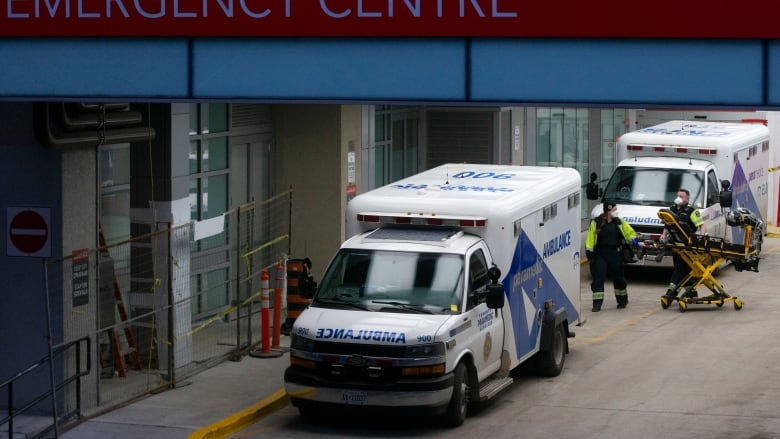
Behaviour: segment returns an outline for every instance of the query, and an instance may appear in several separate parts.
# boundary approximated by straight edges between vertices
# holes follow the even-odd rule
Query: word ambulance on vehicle
[[[348,237],[332,259],[316,289],[309,307],[296,319],[291,334],[290,366],[285,371],[285,387],[293,405],[304,415],[319,414],[328,409],[377,411],[384,414],[394,411],[410,415],[439,415],[450,427],[464,423],[469,404],[487,400],[512,383],[511,371],[526,362],[543,376],[558,376],[563,366],[573,328],[580,318],[580,174],[574,169],[502,165],[446,164],[355,197],[347,206]]]
[[[664,123],[624,134],[618,139],[617,150],[618,164],[601,195],[601,202],[616,202],[619,216],[627,221],[647,244],[641,250],[642,262],[648,260],[671,265],[671,252],[658,243],[664,227],[658,215],[659,209],[671,207],[680,187],[689,190],[691,204],[699,209],[709,235],[722,238],[728,243],[744,242],[744,229],[737,227],[727,227],[725,209],[746,208],[763,222],[766,218],[769,204],[768,194],[769,131],[765,125],[758,123],[736,123],[693,121],[670,121]],[[594,217],[601,213],[601,203],[591,211]],[[599,196],[591,191],[588,198],[595,199]]]

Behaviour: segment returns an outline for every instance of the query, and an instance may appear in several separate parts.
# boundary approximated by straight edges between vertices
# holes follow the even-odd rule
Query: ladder
[[[125,359],[117,329],[113,328],[111,331],[112,348],[115,367],[119,377],[125,377],[127,370]],[[136,343],[131,329],[128,325],[124,325],[124,334],[130,351],[129,356],[136,371],[142,369]],[[121,320],[124,324],[128,321],[128,317],[118,280],[115,271],[113,273],[113,287],[115,303]],[[99,223],[99,244],[101,252],[108,256],[107,245],[102,228],[102,224]]]

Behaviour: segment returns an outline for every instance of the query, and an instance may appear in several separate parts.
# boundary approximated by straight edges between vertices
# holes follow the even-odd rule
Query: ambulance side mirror
[[[299,296],[304,299],[311,299],[314,295],[316,291],[317,286],[317,282],[314,280],[312,275],[308,273],[304,273],[298,280],[299,284],[298,288],[299,290]]]
[[[488,269],[488,276],[491,282],[487,286],[485,298],[486,304],[490,309],[496,309],[503,308],[505,299],[505,292],[502,284],[498,283],[501,275],[500,269],[494,264]]]
[[[722,210],[724,208],[731,208],[733,204],[733,200],[732,196],[733,194],[730,189],[730,185],[731,185],[729,181],[725,179],[721,181],[721,190],[719,194],[719,199]]]
[[[505,293],[503,285],[499,283],[491,284],[487,285],[486,298],[486,304],[488,308],[493,309],[498,309],[503,308],[505,299]]]
[[[593,171],[590,175],[590,180],[586,187],[586,195],[587,199],[592,200],[596,200],[600,198],[603,192],[596,182],[598,178],[597,174]]]

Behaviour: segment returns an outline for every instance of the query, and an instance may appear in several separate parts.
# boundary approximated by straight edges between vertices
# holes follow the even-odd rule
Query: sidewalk
[[[289,337],[282,336],[281,343],[283,352],[281,356],[270,358],[259,358],[248,355],[237,361],[227,361],[187,379],[175,388],[152,395],[115,410],[85,421],[65,432],[60,431],[59,437],[66,439],[164,439],[177,438],[208,439],[223,438],[249,425],[258,419],[288,404],[288,400],[283,389],[283,377],[285,369],[289,363],[289,354],[285,346],[289,346]]]

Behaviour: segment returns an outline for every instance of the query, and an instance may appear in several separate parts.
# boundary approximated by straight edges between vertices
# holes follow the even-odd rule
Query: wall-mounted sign
[[[539,1],[521,0],[114,0],[7,0],[0,10],[0,36],[144,36],[155,37],[178,36],[320,36],[473,37],[672,38],[780,38],[780,27],[776,23],[775,0],[758,0],[739,8],[730,3],[699,0],[658,0],[640,5],[618,0],[602,0],[594,2],[579,0]]]
[[[51,234],[50,230],[51,212],[50,208],[40,207],[8,207],[6,217],[7,221],[6,236],[6,256],[14,256],[51,257]]]
[[[72,298],[73,308],[88,304],[89,300],[89,253],[88,249],[81,249],[72,251]]]

